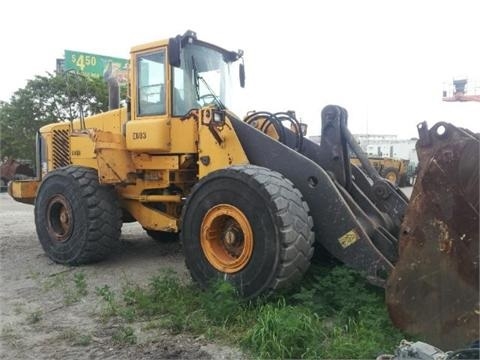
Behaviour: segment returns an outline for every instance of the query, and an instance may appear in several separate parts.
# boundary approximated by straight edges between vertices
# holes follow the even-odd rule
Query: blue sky
[[[200,39],[234,50],[244,49],[247,74],[247,86],[239,95],[235,110],[241,117],[249,110],[283,111],[295,110],[300,118],[309,124],[309,135],[320,133],[320,112],[325,105],[336,104],[346,107],[350,115],[349,126],[353,133],[396,134],[403,138],[416,137],[416,123],[425,120],[431,125],[444,120],[480,133],[480,103],[446,103],[441,100],[443,90],[454,78],[468,77],[472,85],[476,81],[480,87],[480,1],[391,1],[355,0],[325,1],[299,0],[295,1],[231,2],[217,0],[170,2],[140,0],[129,2],[84,0],[64,6],[62,2],[51,0],[37,1],[15,0],[2,4],[3,19],[0,25],[4,50],[0,60],[0,100],[6,100],[30,78],[54,69],[56,57],[63,57],[64,48],[119,57],[128,57],[129,50],[133,45],[173,36],[189,29],[196,31]]]

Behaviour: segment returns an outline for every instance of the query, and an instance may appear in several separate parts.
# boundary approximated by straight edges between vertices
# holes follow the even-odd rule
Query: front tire
[[[120,236],[122,223],[121,219],[122,213],[116,193],[112,187],[99,184],[97,172],[93,169],[75,166],[68,166],[50,172],[42,182],[38,192],[35,204],[35,221],[37,233],[41,244],[47,255],[54,261],[61,264],[76,265],[98,261],[109,255],[117,244]]]
[[[301,279],[309,266],[313,251],[314,234],[312,230],[313,224],[312,218],[308,215],[309,208],[291,182],[278,173],[262,167],[249,165],[233,167],[216,171],[203,178],[194,188],[183,209],[180,237],[183,244],[186,264],[192,276],[202,287],[206,287],[218,278],[231,281],[244,297],[250,298],[286,287]]]
[[[381,176],[388,180],[389,181],[394,185],[397,186],[399,185],[399,173],[397,169],[395,168],[390,167],[383,169],[381,172]]]

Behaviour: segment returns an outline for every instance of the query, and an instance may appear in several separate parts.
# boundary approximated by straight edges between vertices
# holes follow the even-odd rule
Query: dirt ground
[[[170,358],[193,359],[237,359],[245,357],[239,350],[206,341],[203,337],[193,337],[186,334],[173,335],[164,330],[154,329],[146,330],[143,323],[132,323],[138,342],[134,345],[120,345],[112,341],[112,335],[119,327],[114,321],[106,322],[100,321],[102,301],[95,293],[95,288],[107,285],[114,290],[118,290],[126,283],[146,284],[152,276],[157,275],[163,269],[172,269],[186,281],[190,281],[179,243],[162,244],[151,240],[137,223],[125,224],[122,229],[122,246],[110,258],[97,264],[78,267],[66,267],[52,262],[44,253],[37,239],[34,223],[33,206],[21,204],[12,200],[5,192],[0,194],[0,359],[161,359]],[[84,274],[88,293],[84,296],[74,299],[75,275],[80,272]],[[89,335],[85,345],[85,334]]]

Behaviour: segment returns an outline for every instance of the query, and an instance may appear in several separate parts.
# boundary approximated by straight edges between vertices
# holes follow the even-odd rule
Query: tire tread
[[[56,176],[67,177],[69,181],[78,186],[77,192],[80,206],[84,206],[87,214],[87,231],[85,236],[83,248],[80,253],[66,259],[59,259],[53,254],[48,254],[54,261],[71,265],[78,265],[95,262],[103,259],[109,255],[117,245],[121,234],[122,216],[120,205],[118,198],[113,187],[101,185],[98,180],[98,175],[96,169],[77,166],[68,166],[53,171],[46,176],[44,182],[50,178]]]
[[[276,290],[290,286],[301,279],[310,266],[310,262],[314,252],[314,243],[313,220],[309,213],[309,208],[302,195],[292,182],[276,171],[254,165],[234,166],[211,173],[204,178],[193,187],[191,194],[193,194],[212,177],[220,176],[215,173],[227,171],[236,173],[236,178],[241,178],[252,187],[258,189],[267,199],[274,211],[273,217],[280,234],[280,255],[279,264],[269,282],[269,289],[263,293],[269,293]],[[190,196],[182,210],[182,220],[189,206]],[[190,273],[192,270],[187,262]]]

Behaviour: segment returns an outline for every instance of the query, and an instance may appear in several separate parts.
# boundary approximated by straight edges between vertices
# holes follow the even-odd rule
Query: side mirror
[[[239,75],[240,85],[243,89],[245,86],[245,67],[243,63],[242,62],[239,66]]]
[[[169,40],[168,49],[168,56],[169,64],[174,67],[180,67],[181,63],[180,55],[181,51],[181,43],[182,37],[179,35],[174,38],[170,38]]]

